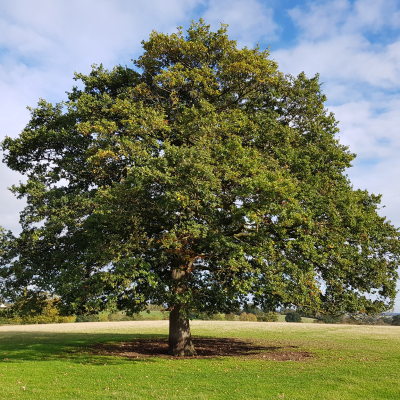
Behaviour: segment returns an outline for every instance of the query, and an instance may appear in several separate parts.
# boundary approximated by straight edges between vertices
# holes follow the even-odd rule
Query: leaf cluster
[[[134,68],[118,66],[110,71],[95,65],[90,75],[76,74],[75,79],[81,81],[84,89],[73,88],[66,102],[53,105],[42,99],[31,112],[31,120],[18,138],[7,138],[3,141],[4,161],[10,168],[27,175],[27,182],[11,187],[16,196],[26,199],[27,205],[21,214],[22,232],[17,238],[3,232],[0,274],[2,295],[11,300],[25,288],[33,293],[48,291],[60,297],[64,311],[90,313],[105,309],[126,309],[137,313],[148,304],[184,304],[201,312],[214,313],[235,310],[247,303],[250,294],[255,305],[266,311],[293,305],[338,314],[348,311],[380,312],[392,306],[395,295],[399,249],[398,231],[377,213],[380,197],[353,188],[344,173],[355,156],[335,138],[338,130],[334,115],[326,111],[318,76],[309,79],[303,73],[296,77],[282,74],[266,50],[239,48],[229,39],[224,25],[215,33],[201,20],[192,24],[185,37],[181,31],[171,35],[152,32],[148,41],[143,42],[143,55],[134,62]]]

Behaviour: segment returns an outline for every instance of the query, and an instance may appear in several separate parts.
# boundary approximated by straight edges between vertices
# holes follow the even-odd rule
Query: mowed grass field
[[[212,338],[236,338],[262,345],[271,356],[250,357],[242,356],[198,359],[175,359],[167,357],[130,358],[118,356],[96,354],[91,347],[96,343],[121,343],[143,338],[167,338],[169,321],[134,321],[128,322],[83,323],[51,325],[0,326],[0,399],[235,399],[400,399],[400,327],[335,325],[310,324],[207,321],[191,321],[193,337]],[[290,360],[280,361],[279,354],[286,353],[307,352],[310,356],[296,361]]]

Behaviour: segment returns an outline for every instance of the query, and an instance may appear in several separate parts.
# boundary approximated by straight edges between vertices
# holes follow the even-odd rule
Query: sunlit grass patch
[[[291,361],[262,357],[251,357],[244,354],[225,357],[182,359],[155,356],[132,358],[119,354],[100,354],[93,351],[93,346],[106,344],[113,346],[134,341],[168,340],[168,321],[133,321],[133,322],[16,326],[0,326],[0,398],[13,399],[75,399],[79,398],[92,399],[106,398],[133,399],[163,398],[168,399],[227,399],[275,399],[279,398],[292,399],[400,399],[398,384],[400,377],[400,327],[335,325],[206,321],[192,321],[192,330],[194,338],[233,340],[245,343],[252,342],[260,346],[279,349],[292,349],[296,352],[309,352],[312,357]]]

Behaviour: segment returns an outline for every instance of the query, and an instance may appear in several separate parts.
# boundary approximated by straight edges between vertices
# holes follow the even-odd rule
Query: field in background
[[[162,319],[164,315],[159,311],[150,311],[150,313],[145,312],[147,311],[142,311],[140,314],[145,318],[151,316],[156,316]],[[315,318],[312,318],[302,317],[302,322],[305,323],[313,323],[315,320]],[[282,315],[278,314],[278,322],[285,322],[285,315]],[[237,319],[239,319],[239,316],[237,316]]]
[[[298,361],[276,361],[267,358],[225,357],[210,359],[128,358],[95,355],[90,346],[96,343],[109,342],[119,343],[141,338],[167,338],[168,321],[135,321],[121,322],[10,326],[0,326],[0,398],[9,399],[149,399],[153,398],[176,399],[334,399],[400,399],[400,327],[384,326],[366,326],[243,322],[191,321],[193,337],[239,338],[256,341],[269,349],[270,353],[286,351],[311,353],[312,357]]]

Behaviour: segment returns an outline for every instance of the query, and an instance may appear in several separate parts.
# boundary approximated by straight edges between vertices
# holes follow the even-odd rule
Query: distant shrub
[[[257,318],[256,315],[252,314],[248,314],[245,312],[244,312],[240,315],[239,319],[240,321],[257,322]]]
[[[262,322],[277,322],[278,320],[278,316],[277,314],[272,312],[267,312],[269,313],[261,313],[256,316],[257,317],[257,321]]]
[[[365,325],[396,325],[392,322],[395,317],[384,316],[380,315],[370,315],[355,314],[343,317],[341,317],[344,324]],[[400,325],[400,323],[397,324]]]
[[[119,313],[113,313],[108,316],[109,320],[110,321],[114,322],[121,321],[125,316],[125,314]]]
[[[99,321],[102,322],[109,322],[109,318],[108,314],[102,314],[100,315],[99,316]]]
[[[247,321],[247,314],[246,312],[242,312],[239,317],[239,320],[242,321]]]
[[[60,312],[61,301],[57,297],[53,297],[46,293],[42,292],[33,294],[25,290],[23,295],[20,296],[15,303],[5,310],[2,310],[0,317],[1,321],[0,324],[11,324],[15,325],[24,324],[39,324],[62,323],[69,323],[75,321],[75,316],[63,316],[59,314]]]
[[[143,315],[139,314],[134,314],[132,315],[126,315],[120,320],[123,321],[135,321],[144,320],[144,319]]]
[[[392,319],[391,324],[396,326],[400,326],[400,315],[396,315],[392,317]]]
[[[294,309],[286,308],[281,308],[279,312],[282,315],[287,315],[288,313],[292,313],[296,311]]]
[[[253,314],[257,316],[260,314],[263,314],[263,311],[257,306],[252,303],[247,303],[243,308],[243,312],[245,312],[248,314]]]
[[[4,309],[0,309],[0,319],[5,318],[3,319],[8,319],[13,317],[14,314],[12,309],[8,308]]]
[[[217,321],[221,321],[224,320],[224,315],[222,314],[216,313],[218,314],[214,314],[211,316],[211,320]]]
[[[17,316],[10,318],[0,318],[0,325],[8,324],[9,325],[22,325],[41,324],[64,323],[71,323],[75,322],[75,316],[61,316],[57,315],[55,316],[38,315],[34,316],[25,316],[23,317]]]
[[[198,319],[203,320],[211,320],[211,316],[209,314],[205,313],[199,313],[197,316]]]
[[[20,325],[24,324],[24,320],[23,318],[19,316],[15,316],[15,317],[9,319],[9,324],[12,325]],[[25,323],[28,324],[30,323]]]
[[[224,319],[228,321],[232,321],[236,320],[236,318],[235,314],[231,313],[227,314],[225,314],[224,318],[226,318]]]
[[[323,316],[319,316],[318,319],[327,324],[337,324],[343,322],[343,318],[339,316],[325,315],[321,315]]]
[[[393,320],[392,317],[385,317],[387,316],[383,317],[382,316],[381,321],[384,323],[382,324],[386,324],[391,325]]]
[[[36,315],[38,316],[24,317],[25,318],[16,317],[11,320],[15,320],[18,324],[41,324],[62,323],[70,323],[75,322],[75,316],[58,316]]]
[[[81,314],[76,316],[76,322],[99,322],[99,315],[97,314],[89,314],[85,315]]]
[[[248,314],[247,317],[249,322],[257,322],[257,316],[253,314]]]
[[[286,314],[285,319],[286,322],[302,322],[300,314],[296,312],[291,312]]]

